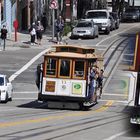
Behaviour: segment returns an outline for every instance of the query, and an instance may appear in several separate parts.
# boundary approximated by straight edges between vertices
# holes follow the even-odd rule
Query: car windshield
[[[2,77],[0,77],[0,86],[3,86],[4,84],[4,78]]]
[[[92,23],[90,22],[79,22],[76,27],[92,27]]]
[[[94,18],[98,19],[96,18],[100,19],[101,18],[106,19],[107,17],[107,13],[105,12],[99,11],[101,12],[98,11],[96,12],[89,12],[87,13],[87,17],[85,18]]]
[[[140,12],[136,9],[126,9],[125,13],[137,13]]]

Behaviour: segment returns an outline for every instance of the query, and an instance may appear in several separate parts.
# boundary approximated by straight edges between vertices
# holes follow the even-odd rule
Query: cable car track
[[[124,120],[128,118],[129,117],[125,116],[121,113],[120,113],[116,115],[109,115],[109,117],[107,113],[107,115],[103,115],[102,117],[98,118],[98,115],[96,119],[92,117],[84,119],[76,120],[67,122],[67,125],[64,121],[64,123],[49,124],[48,124],[44,126],[30,129],[30,128],[27,130],[19,131],[11,133],[3,134],[5,135],[0,135],[0,137],[5,137],[10,135],[11,136],[16,134],[17,135],[21,133],[24,133],[24,136],[19,137],[22,138],[29,138],[35,136],[43,135],[44,134],[48,135],[46,140],[52,140],[58,138],[62,138],[62,137],[70,135],[75,133],[75,134],[80,132],[96,128],[97,127],[102,127],[102,126],[117,122],[118,121]],[[26,133],[28,134],[29,131],[32,131],[32,133],[31,135],[26,135]],[[40,132],[41,131],[35,132],[37,130],[43,130]],[[67,129],[69,130],[64,132],[63,131]],[[56,132],[60,131],[59,132],[59,133]],[[54,135],[52,135],[53,132]],[[74,128],[76,129],[73,129]],[[51,137],[50,135],[51,134]]]
[[[111,44],[107,49],[107,51],[106,49],[104,53],[103,51],[103,56],[105,56],[112,48],[113,47],[114,47],[114,44],[118,42],[119,40],[119,42],[115,47],[115,48],[112,49],[114,49],[110,55],[110,57],[109,55],[105,63],[104,64],[105,70],[106,76],[105,76],[106,78],[104,82],[103,88],[105,89],[107,86],[111,78],[111,77],[113,74],[116,68],[119,64],[123,53],[126,48],[127,47],[129,42],[128,41],[129,38],[126,38],[120,41],[120,39],[113,41]],[[119,52],[119,54],[115,60],[112,58],[115,56],[116,52]],[[107,68],[108,68],[111,67],[109,72],[107,73]],[[111,66],[108,65],[112,62]]]

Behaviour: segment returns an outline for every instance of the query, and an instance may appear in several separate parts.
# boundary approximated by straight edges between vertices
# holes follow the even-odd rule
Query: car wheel
[[[78,39],[78,38],[74,36],[70,36],[70,39]]]
[[[97,30],[97,34],[96,36],[98,39],[99,35],[99,32]]]
[[[106,35],[110,34],[110,29],[107,29],[105,32],[105,34],[108,34]]]
[[[131,124],[132,132],[136,132],[139,131],[140,127],[139,124]]]
[[[74,35],[72,33],[70,37],[68,38],[73,39],[74,39]]]
[[[9,101],[12,101],[12,97],[11,98],[10,96]]]
[[[96,36],[98,39],[99,35],[99,34],[97,34]]]
[[[4,101],[1,102],[6,103],[8,102],[8,93],[6,93],[6,96]]]
[[[93,40],[95,38],[95,34],[93,34],[92,37]]]

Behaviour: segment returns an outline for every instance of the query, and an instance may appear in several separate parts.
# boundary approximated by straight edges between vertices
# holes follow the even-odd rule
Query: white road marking
[[[108,37],[102,40],[95,45],[95,46],[99,46],[100,44],[106,40],[118,35],[131,29],[137,26],[140,26],[138,24],[134,26],[132,26],[132,27],[122,31]]]
[[[0,112],[5,112],[17,110],[15,111],[20,110],[22,109],[17,108],[11,109],[13,108],[9,109],[8,109],[4,107],[3,109],[2,107],[2,111],[0,108]]]
[[[128,131],[124,131],[120,133],[114,135],[105,139],[102,140],[113,140],[120,136],[121,136],[129,132],[131,130],[126,130]]]
[[[37,94],[39,92],[35,91],[16,91],[18,92],[13,92],[13,94]]]
[[[51,48],[47,49],[46,49],[34,57],[26,64],[20,69],[12,75],[9,77],[9,81],[11,81],[11,82],[19,75],[23,72],[29,67],[40,57],[48,51],[52,50],[51,49]]]
[[[37,100],[37,98],[30,98],[26,97],[28,98],[12,98],[12,100]]]

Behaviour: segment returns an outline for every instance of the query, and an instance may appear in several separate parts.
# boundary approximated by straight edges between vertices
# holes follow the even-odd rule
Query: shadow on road
[[[48,103],[46,102],[39,102],[38,100],[34,100],[36,101],[33,101],[23,104],[17,106],[17,107],[22,108],[26,108],[41,109],[53,109],[57,110],[55,109],[60,110],[71,110],[75,111],[73,110],[79,111],[77,110],[82,111],[80,110],[84,111],[88,111],[92,110],[88,108],[89,109],[85,108],[82,108],[82,109],[78,107],[73,108],[75,107],[72,108],[68,106],[65,106],[61,105],[63,106],[59,106],[56,104],[55,106],[55,103],[52,107],[48,106]]]

